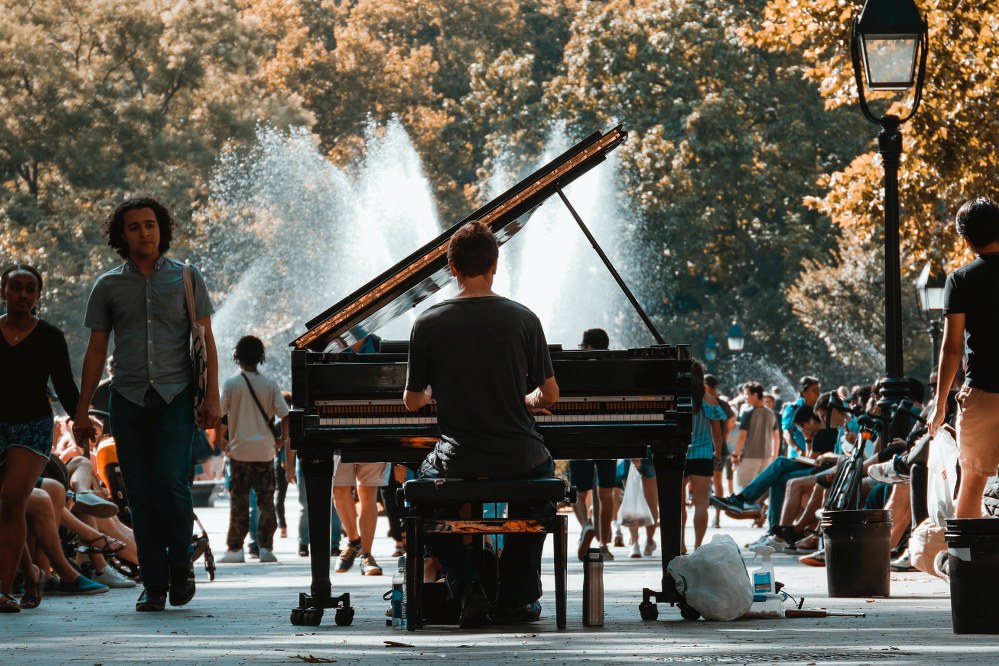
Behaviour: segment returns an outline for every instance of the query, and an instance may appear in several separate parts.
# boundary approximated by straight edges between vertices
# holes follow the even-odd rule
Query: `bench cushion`
[[[407,481],[403,487],[405,500],[414,504],[421,504],[445,502],[508,502],[512,501],[543,502],[547,501],[556,502],[567,500],[568,484],[560,478],[545,479],[517,480],[487,479],[476,480],[456,479],[419,479]]]

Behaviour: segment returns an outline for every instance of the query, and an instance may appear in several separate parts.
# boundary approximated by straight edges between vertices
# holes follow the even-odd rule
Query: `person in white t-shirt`
[[[255,336],[245,336],[238,341],[232,359],[240,366],[241,372],[227,379],[222,386],[221,411],[224,416],[220,441],[226,441],[225,450],[230,465],[230,523],[227,536],[227,551],[219,560],[224,563],[240,563],[245,561],[243,543],[249,530],[249,496],[251,488],[255,493],[260,514],[257,531],[260,562],[277,562],[273,552],[273,537],[276,530],[274,458],[278,449],[288,445],[288,407],[276,382],[260,374],[256,367],[265,361],[264,344]],[[276,437],[272,428],[276,418],[281,420],[281,434]]]

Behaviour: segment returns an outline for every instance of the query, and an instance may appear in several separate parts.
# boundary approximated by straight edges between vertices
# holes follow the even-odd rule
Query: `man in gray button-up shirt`
[[[127,261],[97,278],[88,303],[84,324],[92,330],[83,366],[81,398],[73,429],[84,446],[90,434],[87,410],[101,375],[112,334],[114,339],[114,370],[109,401],[110,424],[127,493],[145,588],[135,608],[141,611],[163,610],[168,592],[171,605],[184,605],[195,593],[191,546],[193,506],[189,483],[195,422],[193,402],[190,323],[183,279],[184,264],[165,256],[172,237],[173,221],[167,209],[151,198],[126,200],[108,217],[104,229],[109,244]],[[220,417],[216,349],[211,329],[212,307],[202,275],[191,266],[196,321],[204,326],[208,361],[208,392],[197,417],[201,428],[215,428]]]

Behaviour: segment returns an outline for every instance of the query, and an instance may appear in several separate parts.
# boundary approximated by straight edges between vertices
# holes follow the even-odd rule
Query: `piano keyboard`
[[[662,413],[639,413],[635,414],[571,414],[567,415],[555,414],[550,415],[536,414],[535,421],[540,424],[589,423],[662,422],[664,417]],[[374,426],[411,425],[437,425],[437,417],[414,414],[413,416],[379,417],[319,418],[318,425],[322,427],[351,427]]]
[[[673,396],[591,396],[583,398],[574,397],[559,401],[551,410],[553,414],[535,414],[537,424],[623,423],[650,423],[663,421],[666,412],[674,408],[675,401]],[[408,412],[400,400],[367,400],[341,401],[317,401],[315,405],[319,427],[341,427],[437,425],[437,404],[433,401],[417,412]]]

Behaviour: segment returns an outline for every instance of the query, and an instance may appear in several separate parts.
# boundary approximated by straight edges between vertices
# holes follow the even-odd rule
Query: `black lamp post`
[[[726,342],[727,348],[731,355],[741,353],[744,347],[745,342],[745,338],[743,330],[737,322],[734,321],[726,333]],[[708,334],[705,339],[704,356],[707,366],[706,370],[710,373],[714,371],[715,363],[719,358],[720,354],[723,350],[720,347],[717,340],[713,334]]]
[[[712,371],[714,362],[718,359],[718,345],[716,339],[712,334],[708,334],[705,341],[704,356],[707,366],[706,370],[710,373]]]
[[[941,320],[944,310],[944,294],[946,282],[946,274],[935,261],[928,261],[916,282],[919,307],[929,324],[927,331],[931,335],[932,349],[931,365],[935,368],[938,360],[942,330]]]
[[[902,149],[901,125],[913,117],[919,105],[923,87],[928,46],[928,29],[913,0],[867,0],[859,18],[854,20],[851,44],[851,55],[861,108],[866,118],[882,128],[878,136],[878,150],[884,165],[885,251],[884,260],[886,364],[886,378],[881,381],[881,412],[887,414],[889,408],[905,398],[908,388],[903,369],[899,232],[898,171]],[[875,91],[914,91],[910,111],[902,117],[889,114],[878,117],[871,113],[865,95],[865,75],[868,89]]]

